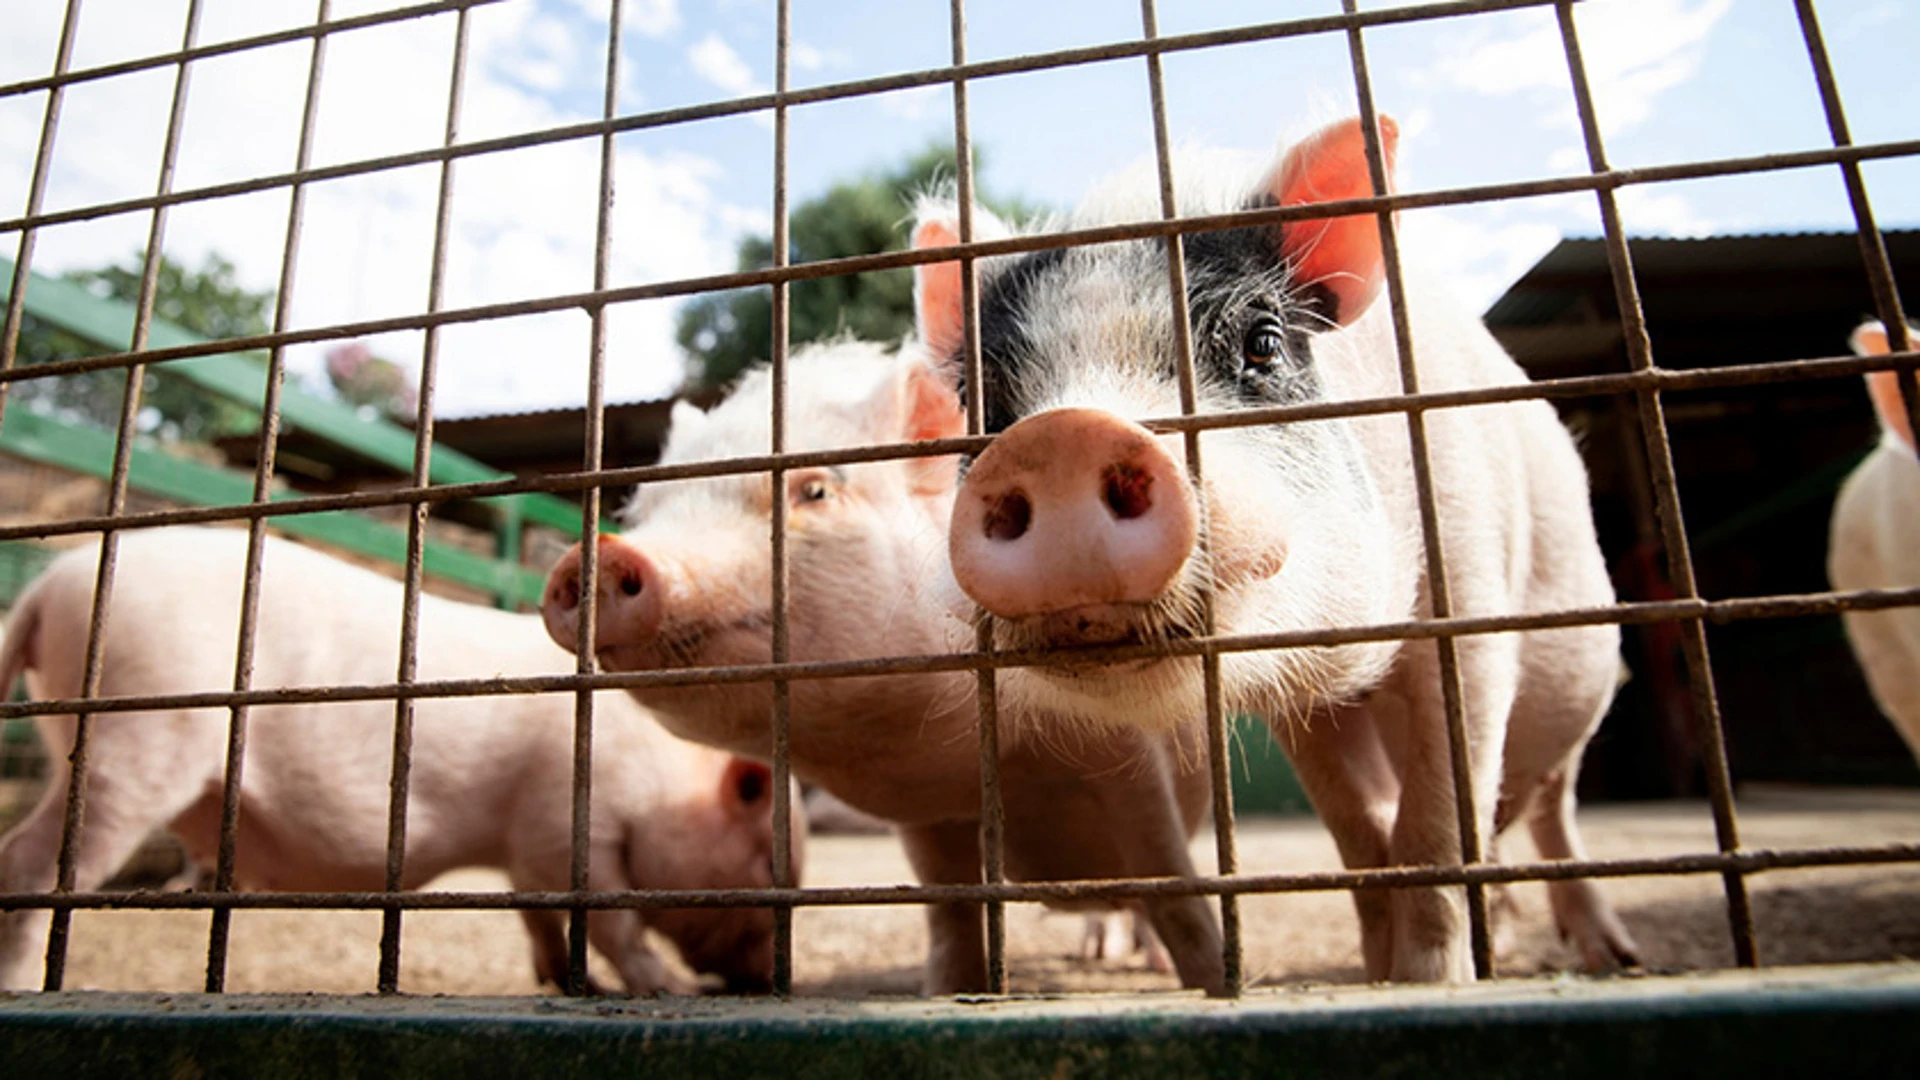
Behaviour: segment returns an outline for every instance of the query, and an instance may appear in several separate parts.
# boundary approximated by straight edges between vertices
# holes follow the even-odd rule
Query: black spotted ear
[[[1369,308],[1385,279],[1378,221],[1372,213],[1293,223],[1283,227],[1279,253],[1290,264],[1295,285],[1319,287],[1332,297],[1331,319],[1342,326],[1350,323]],[[1284,207],[1371,197],[1375,194],[1365,154],[1364,134],[1358,117],[1325,128],[1290,148],[1265,185],[1267,197]],[[1383,115],[1378,119],[1390,194],[1397,143],[1397,124]]]

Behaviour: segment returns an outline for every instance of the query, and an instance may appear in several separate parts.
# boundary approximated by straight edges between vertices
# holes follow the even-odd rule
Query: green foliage
[[[211,339],[264,333],[273,301],[272,292],[249,292],[236,283],[233,264],[216,254],[209,254],[198,269],[190,269],[163,256],[156,277],[153,315]],[[140,430],[167,440],[203,441],[224,434],[258,428],[253,412],[214,398],[181,379],[169,377],[161,364],[146,371],[141,388]],[[114,369],[48,379],[14,382],[11,392],[19,401],[34,403],[61,416],[109,428],[118,426],[126,382],[125,369]],[[115,351],[28,316],[22,324],[18,362],[27,365],[99,355]],[[137,303],[144,261],[138,252],[125,264],[65,274],[100,297]]]
[[[952,147],[932,146],[910,158],[895,169],[839,183],[819,197],[800,204],[789,215],[790,262],[794,264],[904,249],[913,198],[953,175],[956,161]],[[790,340],[797,345],[847,333],[869,340],[894,341],[905,335],[912,326],[912,271],[901,269],[796,282],[789,290]],[[763,287],[700,296],[680,311],[676,337],[689,356],[689,387],[719,387],[769,355],[772,325],[771,289]],[[738,268],[744,271],[772,266],[771,237],[751,235],[738,245]],[[1018,202],[983,199],[997,213],[1015,221],[1032,213]]]

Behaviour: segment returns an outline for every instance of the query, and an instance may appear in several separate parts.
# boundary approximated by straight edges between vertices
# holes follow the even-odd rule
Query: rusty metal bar
[[[71,891],[76,884],[79,837],[84,824],[93,715],[85,711],[77,712],[57,867],[57,891]],[[102,659],[117,557],[117,532],[102,532],[84,663],[81,698],[97,696],[103,676]],[[146,367],[137,363],[127,369],[115,439],[115,450],[105,510],[108,518],[124,510],[132,452]],[[137,354],[146,347],[163,255],[167,213],[159,207],[151,215],[129,351]],[[183,63],[177,69],[162,159],[155,188],[163,194],[171,189],[190,80],[189,66]],[[61,989],[70,929],[70,913],[56,911],[52,917],[46,955],[45,990]],[[198,11],[190,8],[184,33],[188,38],[197,31]]]
[[[9,373],[15,365],[20,331],[24,320],[24,300],[34,249],[35,229],[30,226],[20,229],[4,323],[0,323],[0,376]],[[56,84],[49,91],[29,188],[26,216],[30,219],[38,215],[44,201],[64,91]],[[68,0],[54,63],[55,77],[65,74],[71,61],[82,0]],[[10,382],[0,381],[0,423],[4,420]]]
[[[434,2],[300,26],[211,44],[194,46],[70,72],[58,65],[53,75],[0,85],[0,99],[47,89],[63,89],[70,85],[231,54],[312,38],[318,38],[353,30],[411,20],[452,11],[464,13],[470,8],[497,3],[501,0],[440,0]]]
[[[1000,774],[999,721],[996,672],[984,667],[975,672],[975,702],[977,715],[981,793],[980,843],[982,880],[990,884],[1004,881],[1005,824],[1003,794]],[[956,79],[953,85],[957,224],[961,243],[973,240],[975,199],[969,89],[966,79]],[[968,386],[980,387],[984,378],[980,353],[978,264],[971,258],[961,258],[963,361]],[[983,905],[988,993],[1003,994],[1008,990],[1005,942],[1005,904],[991,901]],[[951,53],[955,66],[965,65],[967,32],[965,0],[951,0],[949,11]],[[980,393],[967,394],[968,433],[985,438],[985,422]],[[976,623],[974,648],[977,655],[991,656],[996,648],[991,624]]]
[[[891,269],[960,259],[966,256],[985,257],[1112,242],[1269,225],[1377,212],[1497,201],[1533,195],[1610,190],[1623,186],[1833,164],[1920,154],[1920,139],[1676,165],[1613,170],[1582,175],[1189,217],[1173,221],[1159,219],[1041,234],[1028,234],[958,246],[899,251],[821,260],[779,268],[745,271],[451,309],[434,315],[406,315],[338,324],[279,334],[251,335],[151,350],[139,358],[125,352],[39,365],[25,371],[0,371],[0,382],[168,360],[420,329],[433,324],[480,321],[619,303]],[[20,226],[17,222],[0,222],[0,233]],[[307,179],[322,179],[326,170],[310,170]]]
[[[827,907],[999,901],[1008,902],[1115,901],[1136,898],[1231,894],[1236,896],[1602,878],[1718,874],[1920,863],[1920,844],[1901,844],[1793,849],[1762,849],[1609,860],[1562,860],[1531,863],[1482,863],[1472,866],[1418,866],[1224,877],[1113,879],[1029,883],[854,886],[762,889],[482,892],[267,892],[211,893],[134,891],[130,892],[0,893],[0,908],[59,910],[196,910],[218,904],[246,910],[565,910],[582,905],[598,910],[709,909],[764,906]]]
[[[1450,635],[1436,638],[1440,685],[1461,858],[1468,865],[1482,861],[1481,815],[1478,810],[1467,735],[1462,676],[1456,643]],[[1446,620],[1453,611],[1438,515],[1424,412],[1416,409],[1406,413],[1425,558],[1426,585],[1433,617]],[[1403,393],[1416,394],[1420,388],[1394,213],[1381,210],[1378,222]],[[1348,35],[1369,169],[1375,193],[1391,190],[1377,124],[1378,118],[1360,29],[1354,28]],[[1492,951],[1486,895],[1483,888],[1470,882],[1466,891],[1470,950],[1477,979],[1492,977]],[[1342,0],[1345,11],[1355,11],[1355,0]]]
[[[1877,226],[1859,162],[1841,162],[1840,167],[1856,223],[1863,262],[1878,315],[1886,329],[1890,349],[1903,352],[1914,347],[1883,238]],[[1811,0],[1796,0],[1796,8],[1835,147],[1851,146],[1851,136],[1823,36]],[[1906,368],[1895,376],[1911,431],[1920,431],[1920,375]]]
[[[1201,653],[1205,737],[1207,746],[1216,855],[1220,876],[1237,875],[1239,867],[1231,782],[1231,753],[1221,690],[1219,653],[1208,649]],[[1174,233],[1165,242],[1179,396],[1183,417],[1199,414],[1198,384],[1193,351],[1183,237]],[[1166,108],[1165,82],[1159,53],[1146,54],[1161,215],[1167,221],[1180,217]],[[1233,998],[1243,992],[1244,953],[1238,902],[1224,893],[1219,898],[1223,946],[1223,994]],[[1183,431],[1189,475],[1196,491],[1205,491],[1200,430]],[[1210,578],[1197,592],[1201,636],[1211,639],[1217,632],[1214,589]],[[1158,37],[1157,12],[1154,0],[1141,0],[1142,35],[1149,41]],[[1210,565],[1210,539],[1203,529],[1195,556]]]
[[[417,501],[436,502],[540,492],[579,492],[605,486],[623,486],[766,471],[777,461],[793,468],[835,466],[901,458],[979,453],[992,441],[989,436],[972,435],[947,439],[645,466],[448,485],[308,497],[297,501],[193,508],[0,527],[0,540],[39,538],[125,528],[143,528],[401,505]],[[1536,399],[1553,400],[1630,393],[1645,389],[1687,391],[1850,376],[1869,372],[1920,368],[1920,351],[1866,357],[1842,356],[1692,370],[1652,369],[1460,390],[1254,408],[1188,417],[1174,416],[1141,420],[1142,425],[1159,432],[1218,429],[1502,403]]]
[[[383,885],[388,892],[404,888],[414,703],[396,699],[389,782],[388,830]],[[404,566],[400,640],[396,666],[396,683],[405,684],[416,681],[418,622],[428,504],[414,501],[408,508],[408,543]],[[430,326],[425,332],[416,402],[414,459],[411,475],[412,487],[423,488],[429,485],[433,431],[433,409],[439,353],[439,328]],[[441,166],[436,202],[436,218],[426,306],[428,312],[439,310],[443,299],[454,174],[452,161]],[[450,146],[457,140],[464,94],[465,70],[470,29],[468,9],[462,8],[457,17],[451,59],[443,143]],[[402,930],[401,914],[396,910],[383,913],[375,991],[382,994],[398,993]]]
[[[569,888],[575,894],[587,893],[592,883],[591,838],[594,696],[590,686],[576,690],[570,787]],[[581,551],[581,590],[576,671],[586,676],[594,671],[596,652],[600,488],[584,491]],[[584,465],[589,472],[601,467],[604,449],[604,378],[607,332],[605,306],[591,307]],[[602,137],[596,211],[594,287],[603,288],[610,274],[612,217],[617,149],[611,131]],[[563,991],[576,996],[589,992],[588,957],[591,918],[588,908],[576,905],[568,910],[568,960]],[[602,115],[611,116],[617,109],[623,5],[622,0],[613,0],[609,6]]]
[[[230,712],[214,882],[215,891],[232,891],[249,718],[248,706],[236,705]],[[266,523],[265,517],[249,521],[249,542],[245,562],[233,684],[235,691],[251,689]],[[252,502],[259,505],[270,500],[281,424],[280,404],[285,358],[283,348],[270,351],[263,401]],[[274,329],[284,330],[290,320],[292,290],[302,225],[306,186],[297,184],[291,191],[275,304]],[[210,994],[224,991],[232,909],[215,907],[211,913],[205,987]],[[317,47],[310,63],[295,166],[304,167],[310,160],[319,102],[320,55]],[[325,19],[326,3],[318,8],[318,18]]]
[[[1077,663],[1118,663],[1149,658],[1199,656],[1211,649],[1221,653],[1553,629],[1602,624],[1631,625],[1696,619],[1721,624],[1753,619],[1819,616],[1920,605],[1920,586],[1711,601],[1699,599],[1615,603],[1609,606],[1517,615],[1468,617],[1179,640],[1157,645],[1096,646],[975,653],[909,655],[870,659],[739,665],[641,672],[477,678],[379,684],[310,686],[248,691],[63,699],[0,704],[0,719],[87,710],[96,713],[218,707],[237,705],[435,698],[603,690],[769,682],[778,677],[790,680],[852,678],[905,673],[921,674],[1052,664],[1067,656]]]
[[[304,177],[283,174],[193,189],[165,197],[172,202],[197,201],[284,186],[299,180],[331,179],[504,150],[764,111],[782,104],[790,106],[826,102],[955,81],[1034,72],[1094,62],[1339,31],[1351,26],[1384,25],[1439,19],[1457,15],[1540,7],[1556,0],[1456,0],[1359,14],[1320,17],[1185,35],[1150,42],[1133,40],[954,67],[925,70],[663,110],[615,119],[577,123],[518,135],[358,161],[312,171]],[[78,208],[36,218],[0,220],[0,231],[150,208],[149,200],[127,200]]]
[[[781,678],[772,681],[771,738],[773,754],[773,874],[776,885],[794,886],[791,840],[791,706],[789,682]],[[790,555],[788,547],[788,500],[785,468],[776,464],[770,471],[771,659],[778,665],[790,658]],[[790,335],[790,291],[786,282],[772,284],[770,360],[771,387],[770,450],[775,457],[785,450],[787,441]],[[773,265],[783,267],[790,259],[788,187],[789,108],[784,102],[774,106],[773,203]],[[775,906],[773,992],[782,998],[792,994],[792,907]],[[788,88],[791,45],[790,0],[777,0],[775,47],[775,85],[780,94]]]
[[[1703,622],[1698,619],[1681,620],[1682,642],[1697,719],[1701,726],[1705,766],[1718,843],[1724,852],[1738,851],[1739,839],[1726,747]],[[1661,396],[1657,390],[1642,389],[1637,401],[1672,584],[1677,596],[1684,599],[1698,596]],[[1636,371],[1656,368],[1614,192],[1605,188],[1597,193],[1629,361]],[[1591,168],[1597,173],[1607,168],[1603,143],[1580,48],[1570,0],[1566,0],[1556,10]],[[1735,955],[1741,967],[1757,966],[1758,951],[1747,883],[1738,870],[1729,869],[1723,875]]]

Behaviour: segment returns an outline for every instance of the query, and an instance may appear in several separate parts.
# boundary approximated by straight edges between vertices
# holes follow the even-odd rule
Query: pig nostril
[[[643,583],[637,575],[622,576],[620,587],[623,594],[629,598],[637,596],[643,591]]]
[[[1028,531],[1032,515],[1032,504],[1023,492],[1016,490],[996,498],[987,510],[983,524],[985,535],[991,539],[1006,542],[1017,540]]]
[[[580,592],[578,579],[569,578],[557,584],[555,588],[556,598],[562,608],[571,610],[577,607],[580,601]]]
[[[1133,464],[1116,464],[1108,467],[1104,476],[1103,498],[1112,513],[1121,520],[1130,520],[1146,514],[1153,506],[1151,490],[1153,479],[1150,473]]]

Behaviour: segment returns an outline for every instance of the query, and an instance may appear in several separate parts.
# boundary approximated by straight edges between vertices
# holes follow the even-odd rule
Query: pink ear
[[[920,337],[936,358],[945,359],[958,354],[964,346],[961,269],[959,262],[920,264],[915,269],[914,301]],[[914,250],[959,244],[957,228],[950,219],[923,220],[915,227],[911,245]]]
[[[1294,223],[1284,229],[1281,254],[1292,266],[1295,284],[1323,286],[1336,300],[1335,320],[1344,326],[1365,311],[1376,295],[1384,277],[1378,222],[1373,213]],[[1278,205],[1285,207],[1375,196],[1366,158],[1364,134],[1358,118],[1332,124],[1291,148],[1269,181],[1268,192]],[[1398,125],[1384,114],[1379,120],[1388,184],[1391,193]]]
[[[951,438],[965,434],[966,419],[955,388],[935,369],[917,363],[909,372],[904,389],[905,439],[912,441]],[[912,458],[909,464],[914,491],[923,495],[936,495],[952,491],[958,484],[958,456]]]
[[[1897,373],[1893,371],[1870,372],[1866,378],[1870,398],[1883,425],[1911,449],[1916,447],[1915,437],[1899,387]],[[1858,355],[1885,355],[1892,351],[1887,329],[1879,323],[1868,323],[1857,329],[1849,341]],[[1909,328],[1909,343],[1920,347],[1920,334]]]

